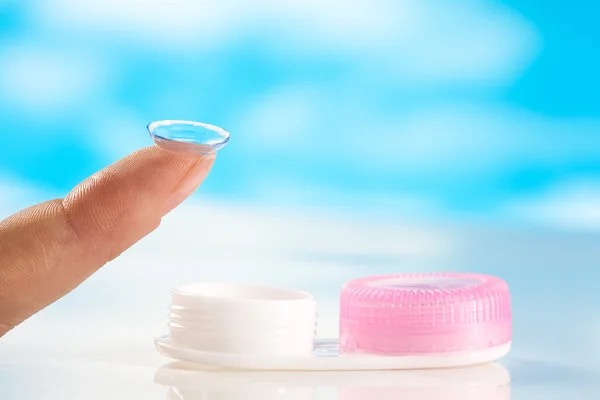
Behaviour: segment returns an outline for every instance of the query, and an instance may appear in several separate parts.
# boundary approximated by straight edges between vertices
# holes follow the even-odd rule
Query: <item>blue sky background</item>
[[[514,304],[515,344],[513,355],[600,369],[598,301],[600,207],[600,33],[597,2],[446,0],[154,0],[0,0],[0,218],[35,202],[63,195],[85,177],[132,151],[152,143],[144,126],[158,119],[192,119],[222,126],[231,132],[231,140],[195,198],[165,218],[160,228],[91,278],[78,289],[15,330],[0,343],[2,354],[42,356],[147,363],[164,363],[152,347],[152,337],[163,332],[170,287],[187,281],[231,280],[298,287],[313,292],[319,300],[320,335],[336,336],[339,287],[350,278],[381,273],[444,270],[490,273],[508,280]]]
[[[0,0],[0,14],[0,205],[11,211],[38,197],[61,195],[92,172],[138,148],[150,144],[144,125],[157,119],[193,119],[223,126],[233,137],[202,191],[202,196],[241,203],[320,206],[403,215],[418,219],[477,219],[557,226],[572,229],[600,228],[600,57],[595,53],[600,36],[594,16],[598,7],[592,2],[568,8],[556,1],[413,0],[241,1],[154,1]]]

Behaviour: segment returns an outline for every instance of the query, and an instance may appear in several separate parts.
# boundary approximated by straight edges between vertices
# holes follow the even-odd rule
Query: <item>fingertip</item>
[[[212,168],[213,165],[216,158],[216,153],[209,153],[201,158],[190,168],[188,172],[166,200],[163,216],[168,213],[183,202],[186,199],[199,187],[206,178]]]
[[[114,249],[110,252],[114,256],[156,228],[164,214],[182,201],[202,182],[210,170],[214,159],[173,153],[155,146],[141,149],[90,177],[74,189],[64,200],[65,208],[71,219],[73,226],[80,236],[89,240],[109,242]]]

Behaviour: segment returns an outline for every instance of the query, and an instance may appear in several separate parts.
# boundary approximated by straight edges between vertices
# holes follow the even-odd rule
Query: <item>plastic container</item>
[[[299,291],[250,285],[212,283],[184,285],[173,290],[169,326],[170,337],[174,343],[200,351],[244,355],[273,356],[311,355],[313,349],[316,332],[316,302],[311,294]]]
[[[349,282],[342,288],[340,300],[340,339],[316,339],[316,302],[311,294],[296,290],[263,286],[214,283],[184,285],[173,290],[168,335],[155,340],[159,352],[172,358],[209,365],[234,368],[266,370],[376,370],[438,368],[475,365],[496,360],[510,352],[512,327],[509,290],[504,280],[488,275],[443,273],[439,274],[406,274],[363,278]]]

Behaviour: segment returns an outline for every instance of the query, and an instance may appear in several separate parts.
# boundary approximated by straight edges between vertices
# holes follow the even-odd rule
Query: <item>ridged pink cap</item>
[[[341,295],[340,332],[340,346],[343,351],[399,355],[479,350],[511,342],[512,324],[509,290],[507,284],[500,278],[477,274],[440,273],[436,274],[407,274],[371,277],[350,281],[344,285]]]

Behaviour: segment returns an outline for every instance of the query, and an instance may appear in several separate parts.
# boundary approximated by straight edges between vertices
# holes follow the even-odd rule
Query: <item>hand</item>
[[[63,199],[52,200],[26,209],[0,222],[0,337],[29,317],[71,291],[101,267],[158,227],[162,217],[186,199],[203,181],[212,167],[215,157],[214,153],[203,156],[185,156],[168,152],[158,147],[149,147],[136,152],[95,174],[77,186]]]

